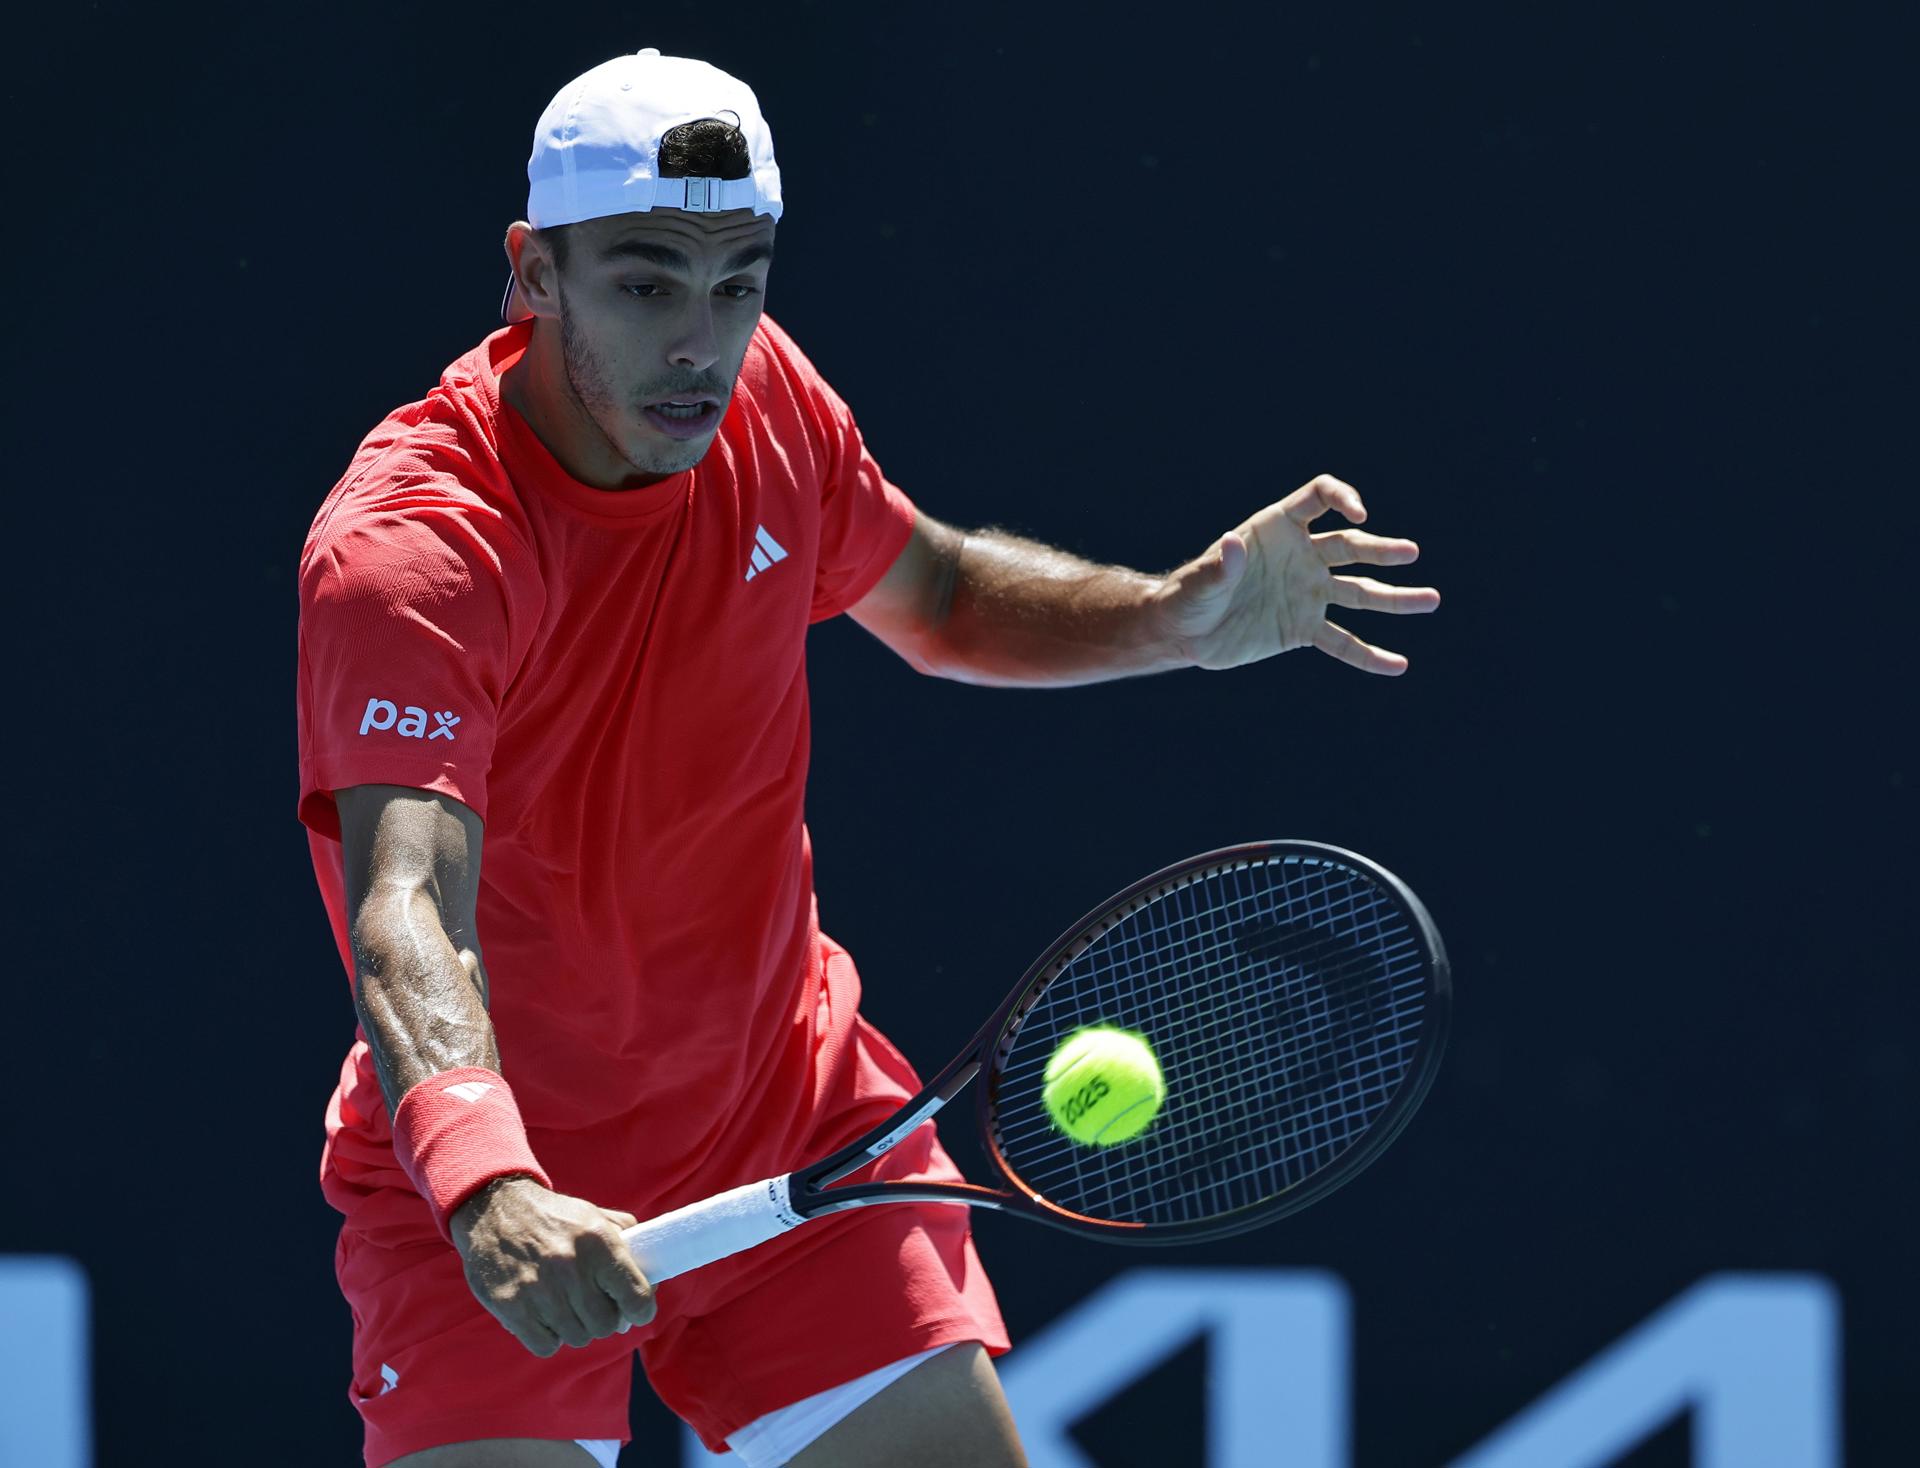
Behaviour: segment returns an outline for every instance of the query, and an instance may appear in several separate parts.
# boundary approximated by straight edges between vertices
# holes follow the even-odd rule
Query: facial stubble
[[[560,308],[560,327],[563,367],[570,391],[613,452],[639,474],[664,478],[694,467],[706,453],[712,439],[684,446],[684,457],[665,447],[659,452],[664,462],[637,464],[617,434],[625,427],[625,414],[611,387],[605,363],[589,341],[576,329],[574,314],[568,307],[565,289],[556,278],[555,286]]]

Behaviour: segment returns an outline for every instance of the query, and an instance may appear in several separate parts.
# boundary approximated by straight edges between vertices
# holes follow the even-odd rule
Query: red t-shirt
[[[343,962],[352,978],[335,789],[375,782],[443,792],[473,808],[486,824],[476,920],[502,1066],[555,1188],[630,1209],[779,1171],[850,1034],[859,995],[852,965],[822,963],[802,798],[810,750],[804,632],[869,591],[907,543],[915,511],[868,454],[850,411],[778,326],[764,318],[751,341],[725,420],[699,466],[649,488],[609,493],[571,479],[499,392],[499,377],[528,346],[531,323],[499,331],[449,367],[426,399],[397,410],[369,435],[315,519],[301,559],[298,700],[302,821]],[[329,1113],[323,1183],[342,1206],[407,1183],[392,1161],[389,1121],[363,1037],[349,1055]]]

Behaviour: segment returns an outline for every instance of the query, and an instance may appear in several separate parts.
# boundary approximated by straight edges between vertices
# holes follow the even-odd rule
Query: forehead
[[[622,244],[635,242],[671,248],[698,260],[711,255],[730,255],[749,245],[772,245],[776,225],[771,217],[747,209],[701,213],[665,208],[611,216],[584,222],[576,228],[577,234],[584,234],[587,248],[597,254],[616,252]]]

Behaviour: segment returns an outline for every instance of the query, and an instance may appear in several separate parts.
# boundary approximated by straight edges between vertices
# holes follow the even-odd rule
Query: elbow
[[[916,673],[937,678],[956,679],[960,676],[961,664],[948,655],[939,639],[933,636],[923,636],[894,649]]]

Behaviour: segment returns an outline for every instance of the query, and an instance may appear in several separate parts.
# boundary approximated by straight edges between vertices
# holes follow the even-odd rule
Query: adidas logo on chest
[[[745,575],[744,580],[750,582],[760,573],[768,570],[777,563],[787,558],[788,553],[773,537],[763,525],[756,528],[755,543]]]

